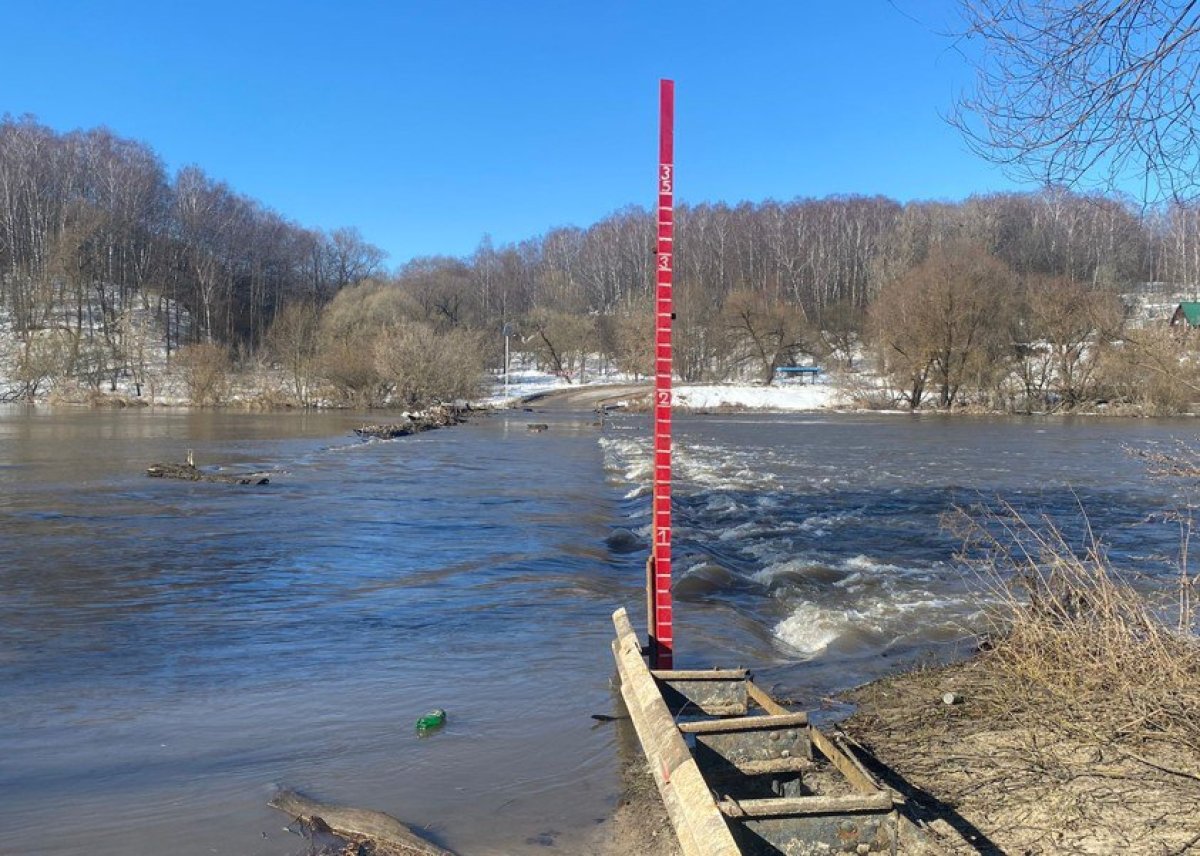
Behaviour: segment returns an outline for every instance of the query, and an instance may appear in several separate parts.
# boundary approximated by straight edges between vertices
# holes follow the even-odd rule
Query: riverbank
[[[1193,412],[1160,412],[1143,405],[1114,402],[1083,410],[1058,410],[1021,413],[974,404],[960,405],[950,409],[925,406],[914,411],[897,401],[876,374],[864,373],[850,377],[834,374],[817,374],[810,380],[784,379],[770,385],[742,382],[692,384],[675,382],[672,407],[680,413],[865,413],[1109,417],[1142,418],[1197,415]],[[182,378],[165,374],[140,388],[123,381],[113,390],[71,385],[49,388],[27,404],[87,406],[94,409],[215,407],[242,411],[323,410],[358,409],[352,403],[315,395],[302,402],[277,370],[260,369],[230,377],[219,400],[197,405]],[[558,375],[533,369],[512,371],[506,384],[500,376],[493,377],[490,387],[479,397],[453,404],[481,409],[499,409],[550,404],[565,395],[574,409],[587,410],[604,403],[620,403],[637,412],[650,409],[651,384],[619,373],[598,375],[586,383],[572,383]]]
[[[951,408],[922,407],[914,411],[892,400],[872,375],[852,385],[844,385],[835,377],[821,374],[816,381],[786,380],[768,386],[750,383],[676,384],[672,392],[674,410],[681,413],[724,414],[743,412],[784,414],[795,413],[841,413],[923,415],[1054,417],[1077,416],[1107,418],[1154,418],[1195,416],[1195,412],[1159,413],[1140,405],[1112,403],[1086,410],[1062,410],[1021,413],[975,405],[964,405]],[[546,404],[577,399],[576,405],[599,401],[620,402],[632,411],[649,411],[651,403],[651,388],[649,382],[638,384],[621,380],[574,385],[553,377],[540,378],[534,373],[527,372],[522,385],[514,384],[506,397],[498,393],[485,400],[490,406],[503,407]]]
[[[1200,798],[1200,753],[1195,746],[1176,742],[1153,746],[1125,731],[1097,732],[1084,721],[1062,717],[1062,711],[1030,702],[1029,687],[1000,683],[985,657],[950,666],[915,671],[880,680],[845,695],[858,709],[841,727],[861,747],[861,756],[881,779],[903,796],[913,816],[930,825],[952,852],[1044,854],[1070,853],[1179,854],[1200,852],[1200,820],[1193,809]],[[1137,729],[1136,716],[1131,714],[1127,728]],[[955,704],[942,701],[947,693],[954,694]]]
[[[683,856],[680,847],[656,784],[636,740],[631,723],[623,721],[616,723],[623,732],[618,739],[624,747],[619,764],[620,790],[618,802],[610,817],[598,826],[587,852],[593,856],[630,856],[635,853],[657,856]]]
[[[1059,712],[1026,705],[1029,689],[1005,684],[984,656],[953,665],[917,670],[882,679],[842,695],[858,709],[838,727],[872,773],[901,798],[902,810],[925,830],[936,851],[955,856],[974,854],[1137,854],[1151,855],[1200,853],[1200,820],[1193,809],[1200,797],[1200,749],[1179,743],[1158,751],[1135,745],[1129,734],[1091,732],[1085,723],[1061,720]],[[642,763],[625,762],[621,772],[622,796],[611,818],[599,827],[592,852],[601,856],[621,856],[632,853],[678,856],[679,848],[652,778]]]
[[[1165,449],[1150,423],[1045,420],[1076,438],[1055,457],[1062,469],[1030,469],[1043,430],[998,434],[978,445],[988,453],[960,469],[953,449],[973,426],[996,426],[999,420],[880,420],[903,428],[904,438],[874,436],[865,417],[804,420],[806,440],[820,445],[825,424],[839,425],[840,442],[792,452],[797,468],[757,474],[764,456],[742,457],[736,443],[718,447],[731,466],[723,476],[697,445],[679,444],[682,459],[702,486],[687,493],[691,539],[711,534],[720,556],[686,571],[678,584],[679,602],[720,595],[723,568],[736,567],[730,543],[754,553],[745,575],[730,576],[745,590],[760,582],[778,602],[793,597],[794,613],[773,630],[799,664],[788,689],[811,710],[822,695],[805,691],[820,670],[873,670],[879,679],[842,698],[859,709],[839,727],[860,744],[882,778],[906,797],[916,816],[944,834],[948,849],[957,853],[1200,853],[1200,824],[1191,813],[1200,793],[1200,654],[1187,596],[1196,586],[1169,558],[1179,551],[1178,516],[1170,508],[1189,499],[1189,487],[1148,475],[1125,443],[1110,445],[1102,437],[1113,430],[1135,432],[1137,449]],[[945,513],[981,499],[974,484],[1019,506],[1029,526],[1011,505],[970,532],[941,528]],[[897,507],[909,509],[930,497],[913,491],[915,460],[930,461],[935,485],[952,484],[940,513],[892,526]],[[950,651],[931,649],[900,664],[915,636],[964,641],[958,654],[975,656],[945,668],[912,668]],[[891,470],[864,492],[824,487],[830,455],[839,462],[834,478]],[[1013,535],[1013,543],[987,542],[978,576],[964,571],[959,557],[965,534],[981,545],[987,535]],[[918,561],[903,537],[879,539],[879,530],[942,541],[930,564]],[[727,417],[690,424],[753,426],[755,443],[780,419]],[[1100,479],[1080,465],[1083,449],[1112,469]],[[939,572],[946,575],[939,586],[908,592],[902,587]],[[948,433],[925,453],[913,454],[935,425]],[[880,466],[877,449],[887,447],[899,458],[892,467]],[[813,494],[805,504],[795,488],[805,477]],[[952,596],[961,604],[953,619],[941,611]],[[776,564],[764,563],[768,545],[778,548]],[[746,514],[730,519],[734,503],[742,503]]]
[[[1190,598],[1194,585],[1185,567],[1178,579],[1136,586],[1127,570],[1117,570],[1097,542],[1082,551],[1048,526],[1040,530],[1011,514],[975,524],[974,533],[988,552],[977,564],[981,580],[991,580],[991,594],[982,604],[991,630],[966,662],[887,677],[845,695],[859,709],[842,726],[863,751],[881,777],[904,796],[913,815],[938,830],[957,833],[968,852],[1009,853],[1181,854],[1200,850],[1200,820],[1193,811],[1200,798],[1200,645]]]

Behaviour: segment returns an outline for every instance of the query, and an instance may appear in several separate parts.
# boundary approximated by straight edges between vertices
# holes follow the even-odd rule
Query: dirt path
[[[571,387],[535,394],[522,400],[522,405],[546,411],[592,411],[605,404],[615,404],[621,401],[632,401],[649,396],[652,386],[648,383]]]

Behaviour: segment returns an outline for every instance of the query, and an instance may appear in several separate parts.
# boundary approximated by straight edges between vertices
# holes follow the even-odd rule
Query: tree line
[[[64,355],[59,370],[72,374],[96,370],[127,371],[132,349],[130,317],[138,310],[155,313],[164,331],[167,352],[189,343],[212,342],[247,351],[256,348],[282,308],[297,300],[327,301],[344,286],[380,271],[383,253],[350,228],[325,232],[301,227],[192,165],[169,177],[161,159],[147,146],[102,128],[60,134],[29,117],[0,120],[0,310],[23,345],[21,358],[33,364],[49,338]]]
[[[0,306],[32,359],[49,329],[58,333],[55,371],[93,376],[137,372],[133,309],[154,314],[166,333],[167,352],[187,344],[283,367],[294,399],[413,404],[471,392],[485,371],[502,363],[502,330],[509,329],[514,345],[570,379],[588,376],[596,358],[634,374],[649,373],[655,255],[653,215],[645,208],[626,207],[587,227],[559,227],[523,241],[496,247],[487,237],[466,257],[423,257],[385,273],[382,253],[350,228],[326,233],[298,226],[191,166],[169,176],[152,149],[103,129],[58,134],[27,117],[0,121]],[[1144,282],[1200,283],[1200,207],[1177,203],[1144,211],[1118,195],[1050,190],[979,195],[960,202],[900,202],[882,197],[848,196],[753,203],[681,205],[676,211],[676,367],[682,381],[699,382],[754,376],[769,383],[779,365],[808,356],[852,370],[860,355],[870,354],[908,406],[996,401],[1010,407],[1075,407],[1106,394],[1079,380],[1099,376],[1092,363],[1127,332],[1116,295]],[[935,330],[941,350],[916,343],[915,333],[930,326],[938,299],[972,319],[962,331]],[[1063,307],[1086,306],[1094,318],[1063,333],[1053,342],[1048,318]],[[978,291],[987,300],[974,307],[964,295]],[[1016,392],[1006,386],[1013,376],[1026,378]]]

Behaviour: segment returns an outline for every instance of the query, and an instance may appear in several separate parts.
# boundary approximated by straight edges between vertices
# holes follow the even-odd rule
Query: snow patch
[[[675,388],[674,395],[676,406],[687,409],[704,410],[727,408],[791,412],[830,410],[849,406],[849,401],[826,377],[817,383],[798,381],[786,381],[770,386],[740,385],[682,385]]]

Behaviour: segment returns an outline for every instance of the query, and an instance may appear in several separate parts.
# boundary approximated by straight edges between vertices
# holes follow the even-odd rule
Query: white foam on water
[[[751,574],[751,579],[765,585],[769,585],[781,574],[801,572],[815,563],[812,559],[796,557],[787,561],[769,565]]]
[[[880,574],[881,573],[903,575],[910,573],[915,569],[906,568],[888,563],[878,561],[864,554],[860,554],[845,561],[843,567],[856,572]]]
[[[743,450],[712,446],[690,444],[677,446],[674,451],[674,465],[682,479],[696,486],[721,490],[751,490],[762,489],[776,482],[778,477],[765,465],[762,450]]]
[[[768,532],[772,531],[773,527],[769,525],[765,525],[756,521],[749,521],[722,530],[717,534],[717,539],[722,542],[745,539]]]
[[[645,439],[602,437],[599,442],[603,452],[605,469],[627,482],[636,483],[642,482],[649,483],[653,472],[650,443]]]
[[[771,565],[786,561],[795,556],[795,545],[792,539],[787,537],[781,537],[777,539],[764,540],[745,545],[740,547],[741,552],[753,557],[761,562],[764,566],[764,570]]]
[[[824,611],[810,602],[800,605],[793,613],[775,626],[774,633],[785,645],[805,657],[812,657],[822,652],[845,631],[846,616]]]
[[[839,587],[851,591],[861,590],[868,582],[867,578],[860,572],[855,571],[848,576],[833,584]]]
[[[829,527],[838,524],[860,520],[862,516],[862,509],[844,509],[839,511],[818,513],[807,517],[800,523],[800,528],[815,535],[823,536],[829,534]]]
[[[908,568],[877,561],[865,555],[859,555],[838,561],[811,555],[796,555],[790,552],[781,556],[778,549],[785,546],[781,543],[767,542],[749,547],[747,551],[769,561],[751,577],[767,585],[783,574],[801,574],[810,567],[830,568],[845,573],[844,577],[833,584],[842,587],[851,587],[859,583],[880,586],[897,579],[919,577],[921,570],[914,568]],[[750,523],[725,531],[732,532],[731,538],[744,537],[746,528],[758,525]],[[785,522],[780,528],[788,528]],[[804,528],[802,523],[796,528]]]
[[[802,530],[802,525],[794,521],[773,519],[762,520],[751,519],[716,532],[716,540],[721,542],[740,541],[747,542],[740,549],[758,557],[776,561],[779,557],[790,555],[793,551],[792,543],[789,536]]]
[[[911,637],[939,637],[958,635],[958,629],[977,620],[979,612],[969,600],[944,597],[925,590],[912,590],[903,592],[884,592],[883,596],[850,608],[824,607],[807,600],[796,605],[789,616],[776,624],[773,633],[782,644],[803,658],[814,657],[850,634],[863,638],[875,637],[870,646],[890,645]]]
[[[771,449],[731,449],[727,447],[689,443],[676,445],[673,451],[673,466],[677,490],[704,489],[731,491],[761,492],[778,483]],[[649,485],[653,477],[653,447],[650,437],[622,437],[606,436],[598,439],[604,455],[604,466],[612,479],[626,481],[638,486]],[[631,492],[626,498],[635,498],[644,494]]]
[[[727,515],[743,512],[747,510],[745,506],[738,502],[728,494],[719,492],[710,494],[705,503],[705,510],[714,514]]]

